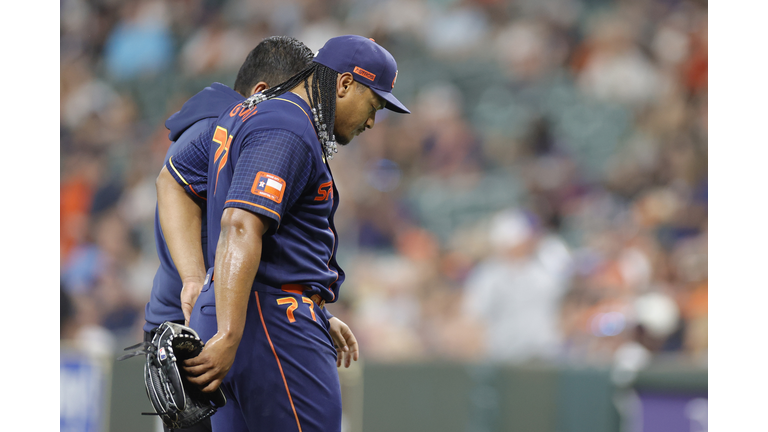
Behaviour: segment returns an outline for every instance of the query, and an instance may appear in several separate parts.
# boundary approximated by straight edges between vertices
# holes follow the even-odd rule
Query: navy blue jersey
[[[180,111],[169,117],[165,124],[169,131],[169,138],[172,142],[165,157],[166,162],[189,145],[192,140],[208,130],[215,124],[217,118],[227,106],[244,100],[243,96],[223,84],[213,83],[187,101]],[[181,308],[180,294],[182,287],[182,282],[168,250],[160,224],[156,207],[155,216],[155,242],[160,264],[153,282],[150,299],[145,308],[145,331],[149,331],[165,321],[183,321],[184,317]],[[207,267],[207,232],[206,215],[204,211],[201,238]],[[204,190],[202,195],[198,195],[195,199],[204,204]],[[191,194],[196,194],[192,189]]]
[[[338,192],[335,187],[330,169],[326,163],[310,115],[310,108],[301,98],[290,92],[246,110],[239,103],[231,104],[208,132],[199,136],[190,146],[168,161],[166,166],[179,183],[187,189],[207,196],[208,231],[208,261],[214,263],[223,210],[230,207],[240,208],[266,217],[272,222],[264,237],[261,261],[253,286],[255,291],[280,292],[283,285],[301,284],[309,289],[307,295],[318,294],[327,302],[336,301],[345,274],[336,261],[337,235],[332,219],[338,206]],[[207,160],[202,159],[207,152]]]

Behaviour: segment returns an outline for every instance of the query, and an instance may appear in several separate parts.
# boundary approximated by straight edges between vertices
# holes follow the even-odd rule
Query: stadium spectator
[[[569,267],[569,253],[563,242],[556,237],[540,231],[536,225],[525,212],[512,208],[494,216],[488,232],[488,239],[493,253],[477,265],[468,278],[462,300],[466,314],[483,323],[485,338],[485,354],[490,360],[517,363],[535,360],[554,360],[560,355],[561,337],[558,326],[560,300],[567,287]]]

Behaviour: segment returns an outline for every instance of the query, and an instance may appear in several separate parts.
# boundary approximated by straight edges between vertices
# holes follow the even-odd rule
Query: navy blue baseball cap
[[[411,113],[392,93],[397,77],[398,69],[394,57],[385,49],[371,39],[355,35],[346,35],[330,39],[315,55],[314,61],[340,73],[350,72],[356,81],[361,83],[368,87],[375,93],[387,101],[386,108],[399,113]]]

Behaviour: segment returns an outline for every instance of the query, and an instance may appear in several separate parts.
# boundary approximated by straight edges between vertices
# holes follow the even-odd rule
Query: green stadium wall
[[[518,366],[484,364],[424,363],[393,364],[362,362],[340,371],[345,417],[345,432],[420,432],[429,431],[452,432],[619,432],[622,420],[616,404],[618,389],[612,382],[609,368],[588,367]],[[156,431],[156,417],[140,415],[152,411],[144,390],[142,376],[143,361],[137,358],[132,361],[115,362],[112,368],[109,426],[111,432]],[[638,375],[629,387],[672,393],[707,392],[707,367],[697,367],[674,361],[653,365]]]

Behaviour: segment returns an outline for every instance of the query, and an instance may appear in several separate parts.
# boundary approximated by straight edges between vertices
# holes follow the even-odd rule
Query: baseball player
[[[317,53],[311,66],[281,84],[228,107],[210,130],[169,161],[158,179],[158,199],[162,199],[160,184],[169,175],[183,188],[206,194],[209,238],[208,259],[216,265],[209,270],[189,323],[207,342],[202,354],[184,363],[191,381],[208,392],[221,385],[229,401],[211,420],[214,431],[272,430],[277,431],[339,431],[341,426],[341,401],[337,367],[340,360],[331,335],[331,324],[323,312],[325,303],[336,301],[345,276],[335,259],[338,246],[333,217],[340,201],[328,163],[336,150],[336,142],[343,145],[374,124],[376,111],[385,108],[402,113],[410,112],[391,94],[398,74],[395,59],[373,40],[359,36],[341,36],[330,40]],[[357,360],[357,345],[353,338],[350,346]]]
[[[280,83],[308,66],[311,62],[313,55],[310,49],[296,39],[283,36],[274,36],[263,40],[248,55],[235,80],[234,90],[220,83],[215,83],[201,91],[185,103],[180,111],[172,115],[165,123],[172,143],[165,157],[166,161],[187,146],[192,139],[209,129],[219,115],[229,104],[242,102],[248,96],[266,89],[272,84]],[[184,256],[179,258],[174,265],[160,222],[160,216],[156,209],[155,222],[155,240],[160,264],[153,282],[151,297],[145,308],[145,340],[151,340],[153,330],[165,321],[183,323],[188,320],[195,300],[202,287],[205,271],[208,266],[205,252],[207,228],[205,224],[204,200],[193,201],[186,199],[177,203],[177,211],[187,211],[188,219],[185,227],[193,245]],[[210,419],[205,421],[188,430],[210,430]]]

